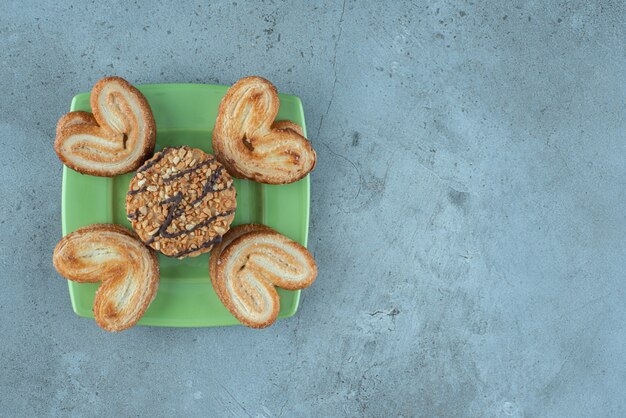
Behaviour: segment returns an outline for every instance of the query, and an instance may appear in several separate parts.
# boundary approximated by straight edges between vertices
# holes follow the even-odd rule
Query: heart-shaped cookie
[[[221,292],[222,285],[218,283],[217,276],[219,257],[223,249],[230,245],[231,242],[237,238],[243,235],[251,232],[260,231],[272,232],[273,230],[265,225],[257,224],[247,224],[245,225],[241,225],[231,229],[229,231],[222,239],[220,243],[216,244],[212,250],[209,262],[209,273],[214,289],[217,293]]]
[[[54,250],[53,263],[57,271],[67,279],[81,283],[102,282],[97,291],[94,302],[94,315],[98,325],[108,331],[120,331],[132,327],[141,318],[156,295],[160,277],[158,260],[155,252],[151,251],[132,233],[121,226],[110,224],[95,224],[78,230],[63,237]]]
[[[74,170],[86,174],[109,177],[133,171],[139,167],[154,151],[156,136],[156,126],[152,112],[146,99],[137,89],[120,77],[108,77],[98,81],[92,89],[90,100],[93,116],[86,112],[71,112],[63,116],[57,124],[57,131],[54,147],[57,154],[63,163]]]
[[[227,92],[221,101],[213,133],[213,150],[217,158],[233,175],[263,183],[274,184],[292,183],[302,178],[315,167],[316,155],[310,143],[303,135],[300,127],[292,123],[283,121],[275,123],[280,104],[276,88],[268,81],[260,77],[246,77],[236,82]]]
[[[212,251],[209,264],[211,280],[217,295],[228,310],[243,324],[255,328],[264,328],[276,321],[280,307],[278,294],[274,286],[290,290],[301,289],[310,286],[317,276],[317,268],[312,256],[304,247],[268,227],[260,225],[243,225],[232,229],[225,235],[221,244]]]

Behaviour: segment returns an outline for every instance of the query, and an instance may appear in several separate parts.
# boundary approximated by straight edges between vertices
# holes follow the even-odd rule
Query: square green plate
[[[183,327],[225,326],[239,323],[220,302],[212,287],[208,270],[208,254],[181,260],[170,258],[159,254],[161,279],[157,296],[140,321],[141,325]],[[187,84],[153,84],[138,87],[150,103],[157,125],[156,150],[169,146],[189,145],[212,153],[211,136],[220,101],[227,90],[227,86]],[[287,185],[272,186],[245,180],[235,180],[237,195],[237,210],[233,225],[262,222],[303,245],[307,243],[309,217],[310,185],[308,176],[300,181]],[[110,178],[82,175],[64,166],[62,192],[62,231],[64,235],[84,226],[96,223],[115,223],[131,228],[125,216],[125,196],[133,173]],[[81,317],[93,317],[93,301],[98,284],[81,284],[68,281],[73,310]],[[290,120],[302,126],[306,133],[302,103],[298,97],[281,94],[278,120]],[[280,319],[294,315],[298,308],[300,292],[278,289],[280,296]],[[91,111],[88,92],[73,97],[71,110]]]

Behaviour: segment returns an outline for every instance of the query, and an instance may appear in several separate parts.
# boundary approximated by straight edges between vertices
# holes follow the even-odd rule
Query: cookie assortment
[[[308,287],[316,278],[317,268],[311,254],[299,244],[263,225],[242,225],[229,230],[236,211],[236,193],[232,176],[270,184],[287,184],[301,179],[315,167],[316,155],[300,126],[290,121],[275,121],[279,105],[277,90],[269,81],[259,77],[247,77],[234,84],[221,101],[213,135],[214,156],[187,146],[165,148],[155,154],[156,126],[148,101],[135,87],[119,77],[108,77],[96,82],[90,100],[93,114],[81,111],[65,114],[58,122],[54,147],[61,161],[69,167],[83,174],[110,177],[134,171],[126,198],[126,214],[134,232],[117,225],[92,225],[66,235],[55,248],[52,262],[60,275],[77,282],[101,282],[94,303],[94,315],[99,326],[108,331],[122,331],[137,323],[156,295],[159,281],[159,266],[156,252],[175,258],[193,257],[210,251],[209,273],[216,294],[227,309],[245,325],[255,328],[267,327],[277,319],[280,305],[276,287],[293,290]]]

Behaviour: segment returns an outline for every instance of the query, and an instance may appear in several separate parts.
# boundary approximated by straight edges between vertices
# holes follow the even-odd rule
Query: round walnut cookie
[[[211,250],[228,230],[233,219],[236,207],[236,192],[233,186],[233,180],[226,170],[213,156],[198,149],[183,146],[174,148],[167,148],[157,153],[141,167],[131,181],[126,199],[126,209],[127,217],[140,238],[148,245],[168,256],[182,258],[189,256],[196,256]]]

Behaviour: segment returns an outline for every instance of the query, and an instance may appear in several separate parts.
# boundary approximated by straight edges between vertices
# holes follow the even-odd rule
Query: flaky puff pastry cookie
[[[58,122],[54,148],[61,161],[70,168],[85,174],[110,177],[133,171],[139,167],[154,151],[156,136],[156,126],[151,109],[145,97],[136,88],[120,77],[107,77],[98,81],[92,89],[90,100],[93,115],[86,112],[71,112],[63,116]]]
[[[220,162],[235,176],[269,184],[284,184],[294,182],[302,178],[315,167],[316,154],[310,143],[302,134],[302,129],[294,123],[284,121],[275,123],[280,104],[276,88],[268,81],[260,77],[246,77],[236,82],[227,92],[221,101],[213,133],[213,151]]]
[[[265,328],[276,321],[280,309],[279,296],[274,286],[290,290],[302,289],[311,285],[317,276],[317,268],[312,256],[304,247],[268,227],[261,225],[243,225],[231,229],[224,237],[223,242],[213,249],[209,263],[210,276],[217,295],[225,306],[242,324],[254,328]]]
[[[120,226],[111,224],[97,224],[82,228],[63,237],[54,250],[53,263],[57,271],[65,278],[81,283],[102,282],[96,293],[93,310],[96,322],[103,329],[114,332],[124,330],[136,324],[143,315],[156,295],[160,277],[158,260],[155,252],[151,251],[130,231]]]

